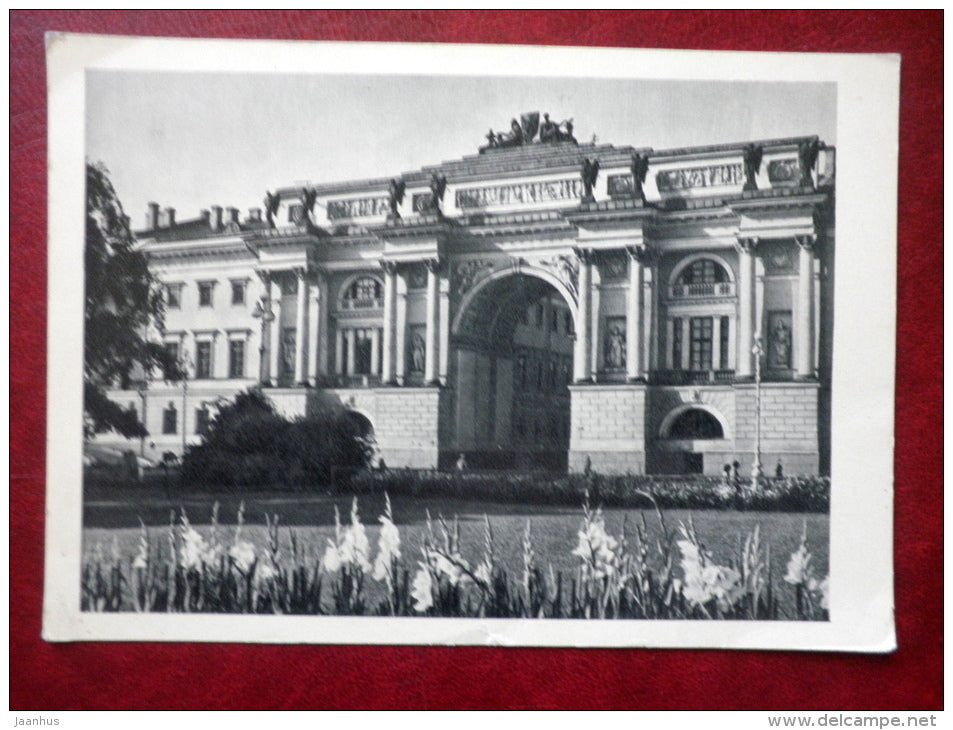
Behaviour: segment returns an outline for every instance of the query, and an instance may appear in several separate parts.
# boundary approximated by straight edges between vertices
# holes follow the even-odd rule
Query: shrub
[[[201,443],[187,451],[183,464],[183,479],[186,484],[210,489],[246,487],[261,488],[281,488],[323,485],[332,481],[337,470],[349,475],[365,467],[370,463],[371,451],[352,421],[329,412],[292,420],[282,417],[260,390],[254,389],[237,395],[233,402],[223,407],[210,423]]]

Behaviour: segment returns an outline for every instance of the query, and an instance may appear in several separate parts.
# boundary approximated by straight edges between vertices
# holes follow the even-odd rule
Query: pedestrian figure
[[[739,490],[741,486],[740,477],[740,462],[736,460],[732,464],[732,480],[735,488]]]
[[[589,478],[592,474],[592,467],[591,458],[587,456],[584,466],[584,475]]]
[[[724,483],[726,486],[731,484],[731,476],[732,468],[730,464],[726,463],[723,468],[724,476]]]
[[[383,472],[387,470],[387,467],[384,459],[380,457],[378,464],[378,470]]]
[[[467,468],[467,461],[465,455],[461,452],[456,463],[456,467],[457,471],[464,472]]]
[[[782,479],[784,475],[782,463],[780,459],[779,459],[776,466],[775,475],[777,479]]]

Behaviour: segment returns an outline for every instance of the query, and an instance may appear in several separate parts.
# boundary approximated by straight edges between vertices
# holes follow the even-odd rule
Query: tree
[[[339,475],[353,474],[369,465],[373,450],[364,438],[358,426],[341,411],[328,411],[290,420],[283,417],[258,388],[236,394],[234,401],[223,405],[208,425],[200,444],[188,448],[183,463],[185,483],[207,487],[291,487],[307,485],[328,485]]]
[[[180,369],[162,345],[147,339],[150,327],[162,330],[164,306],[158,282],[149,270],[146,256],[136,249],[129,222],[103,164],[86,162],[85,314],[84,367],[84,413],[86,434],[112,430],[128,438],[147,436],[147,430],[132,410],[125,410],[108,398],[105,391],[109,386],[131,387],[134,374],[141,379],[155,368],[162,368],[170,379],[181,379]]]

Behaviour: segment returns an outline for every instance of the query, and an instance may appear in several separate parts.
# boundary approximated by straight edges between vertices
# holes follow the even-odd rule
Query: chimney
[[[223,210],[221,206],[214,205],[216,206],[211,206],[211,217],[210,226],[212,231],[220,231],[222,228],[222,214]]]
[[[239,225],[239,209],[234,207],[229,207],[226,209],[228,216],[228,220],[229,224]]]
[[[249,221],[257,223],[261,221],[261,208],[250,208],[249,211]]]
[[[148,205],[146,225],[147,229],[152,230],[158,229],[159,225],[159,204],[151,201]]]
[[[167,227],[171,228],[175,226],[175,209],[170,207],[165,209],[166,223]]]

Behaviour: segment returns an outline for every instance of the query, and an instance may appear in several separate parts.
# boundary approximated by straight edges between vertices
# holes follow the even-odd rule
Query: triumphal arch
[[[833,320],[834,150],[813,136],[667,150],[577,142],[569,123],[525,113],[461,159],[368,180],[288,187],[266,192],[263,207],[248,212],[212,206],[193,219],[177,221],[175,211],[152,204],[139,239],[167,293],[163,340],[189,367],[187,388],[155,378],[132,389],[112,391],[115,400],[143,410],[153,455],[193,442],[222,400],[257,384],[289,416],[337,408],[360,420],[388,467],[448,468],[464,457],[469,468],[593,469],[607,473],[718,473],[735,460],[748,470],[759,453],[766,471],[815,473],[827,469]]]

